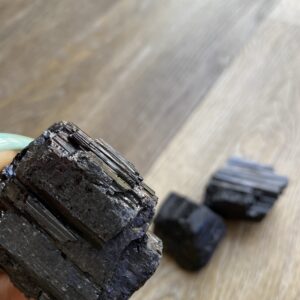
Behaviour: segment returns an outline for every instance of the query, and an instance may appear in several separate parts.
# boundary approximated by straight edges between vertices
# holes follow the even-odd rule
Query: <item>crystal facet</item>
[[[48,300],[73,300],[128,299],[154,272],[159,264],[162,246],[160,241],[153,235],[147,232],[153,216],[157,199],[154,193],[144,182],[135,167],[102,140],[94,140],[72,123],[60,122],[52,126],[20,153],[2,173],[0,184],[0,206],[2,213],[0,220],[0,265],[8,273],[15,285],[29,297]]]

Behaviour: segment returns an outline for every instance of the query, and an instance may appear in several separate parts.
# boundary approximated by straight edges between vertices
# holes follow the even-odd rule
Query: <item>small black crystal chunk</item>
[[[213,210],[224,217],[229,218],[233,218],[246,219],[256,221],[262,220],[273,206],[275,202],[282,193],[289,183],[286,177],[277,175],[272,166],[259,164],[255,162],[235,157],[229,159],[225,167],[216,172],[212,177],[206,189],[205,204]]]
[[[208,208],[203,205],[197,205],[186,198],[172,192],[168,197],[155,218],[155,232],[163,241],[164,245],[164,249],[169,255],[173,257],[182,268],[192,271],[197,271],[206,265],[210,259],[220,241],[224,235],[226,230],[225,225],[222,219]]]
[[[161,256],[162,245],[160,240],[147,231],[153,217],[157,199],[154,193],[145,183],[133,165],[102,140],[94,140],[72,123],[60,122],[52,126],[25,148],[3,172],[0,178],[0,266],[6,272],[17,287],[27,296],[39,300],[126,300],[152,276],[158,266]]]

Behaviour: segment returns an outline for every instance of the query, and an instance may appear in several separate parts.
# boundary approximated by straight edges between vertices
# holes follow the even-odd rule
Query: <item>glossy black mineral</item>
[[[7,272],[14,283],[26,296],[41,300],[93,300],[128,299],[154,272],[159,264],[162,246],[160,241],[147,231],[152,218],[157,200],[152,190],[145,184],[134,166],[103,141],[92,139],[72,123],[60,122],[52,126],[20,153],[2,173],[0,185],[0,266]]]
[[[199,270],[207,264],[214,252],[218,244],[224,235],[226,230],[225,225],[222,219],[208,208],[203,205],[198,205],[192,202],[188,199],[172,192],[168,197],[159,211],[157,216],[154,221],[155,225],[155,233],[163,240],[164,246],[164,250],[171,256],[172,256],[179,265],[186,270],[195,271]]]
[[[289,183],[286,177],[277,175],[272,167],[268,165],[264,165],[251,161],[240,158],[234,157],[229,159],[225,167],[215,173],[212,177],[207,187],[205,198],[205,204],[213,210],[224,217],[229,218],[233,218],[246,219],[256,221],[262,220],[273,206],[275,202],[282,193]]]

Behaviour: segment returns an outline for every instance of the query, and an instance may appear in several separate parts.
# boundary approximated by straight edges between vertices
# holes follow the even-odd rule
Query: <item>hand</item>
[[[23,294],[13,286],[13,285],[6,274],[0,271],[0,299],[3,300],[27,300]],[[0,152],[0,168],[1,170],[12,161],[12,160],[16,154],[16,153],[12,151],[8,151],[6,152]]]

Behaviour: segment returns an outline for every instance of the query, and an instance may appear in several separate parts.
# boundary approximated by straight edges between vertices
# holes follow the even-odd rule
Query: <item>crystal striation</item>
[[[162,240],[164,244],[164,250],[171,256],[172,256],[179,265],[186,270],[195,271],[199,270],[207,264],[212,256],[218,244],[223,237],[226,230],[225,225],[222,219],[208,208],[203,205],[197,205],[186,198],[172,192],[168,197],[159,211],[157,216],[154,221],[155,225],[155,232]]]
[[[233,218],[246,219],[256,221],[262,220],[273,206],[275,202],[282,193],[289,183],[286,177],[277,175],[272,166],[259,164],[255,162],[235,157],[229,159],[225,167],[216,172],[212,177],[206,189],[205,204],[213,210],[224,217],[229,218]]]
[[[155,271],[160,261],[162,245],[159,239],[147,232],[152,219],[157,201],[155,194],[144,182],[135,167],[102,140],[94,140],[72,123],[60,122],[52,126],[20,153],[2,173],[0,181],[0,265],[7,272],[14,283],[26,296],[41,300],[115,300],[128,299]]]

